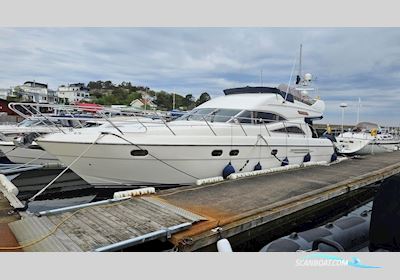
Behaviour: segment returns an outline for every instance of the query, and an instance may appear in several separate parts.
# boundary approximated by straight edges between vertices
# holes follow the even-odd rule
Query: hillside
[[[157,109],[164,110],[169,110],[173,109],[173,93],[169,93],[164,91],[155,91],[147,87],[131,85],[131,82],[123,82],[120,84],[114,84],[110,81],[89,81],[88,86],[93,102],[104,105],[110,105],[114,104],[123,105],[129,105],[133,100],[145,97],[157,105]],[[183,95],[175,93],[175,109],[190,110],[199,105],[211,99],[208,93],[204,92],[200,96],[196,101],[195,97],[191,94]]]

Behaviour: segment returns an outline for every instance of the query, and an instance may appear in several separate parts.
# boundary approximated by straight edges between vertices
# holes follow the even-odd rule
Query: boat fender
[[[154,194],[155,192],[155,188],[153,187],[144,187],[146,188],[142,188],[130,190],[116,192],[113,194],[113,198],[125,198],[143,195],[150,194]]]
[[[309,162],[311,160],[311,156],[310,153],[308,153],[304,156],[303,161],[304,162]]]
[[[331,162],[333,162],[337,160],[337,154],[335,153],[333,153],[331,157]]]
[[[217,248],[218,252],[233,252],[230,242],[227,239],[223,238],[225,239],[221,239],[217,241]]]
[[[230,161],[228,164],[228,166],[227,164],[223,170],[222,175],[225,180],[230,174],[235,173],[235,170]]]
[[[286,157],[282,160],[281,165],[282,166],[287,166],[289,163],[289,161],[287,157]]]
[[[254,171],[257,171],[262,169],[262,167],[259,161],[254,167]]]

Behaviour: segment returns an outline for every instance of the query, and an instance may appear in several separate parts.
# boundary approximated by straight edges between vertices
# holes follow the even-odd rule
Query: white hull
[[[59,160],[56,157],[41,149],[33,149],[21,147],[17,147],[11,142],[0,142],[0,149],[9,160],[15,163],[22,164],[30,163],[31,164],[60,164]]]
[[[388,142],[378,141],[374,141],[370,143],[358,152],[358,153],[362,155],[367,154],[371,154],[388,152],[392,152],[398,150],[398,146],[400,143],[400,142]]]
[[[263,169],[281,166],[281,162],[271,155],[271,149],[278,149],[277,157],[282,160],[287,156],[290,164],[302,164],[304,157],[309,151],[311,155],[311,162],[329,161],[334,151],[330,141],[315,139],[294,138],[287,141],[292,143],[287,146],[281,145],[286,140],[280,139],[268,139],[271,146],[255,146],[256,137],[242,137],[243,142],[248,142],[241,145],[235,143],[231,146],[227,144],[215,145],[196,144],[186,145],[140,145],[141,149],[145,149],[150,153],[142,158],[132,156],[131,151],[138,148],[128,144],[95,144],[70,168],[91,185],[184,185],[193,184],[196,180],[210,177],[221,176],[224,167],[231,161],[237,173],[242,167],[242,172],[254,170],[254,166],[260,161]],[[41,141],[38,143],[65,164],[69,164],[81,154],[90,145],[85,143],[61,143]],[[215,158],[211,154],[213,150],[223,150],[223,155]],[[229,156],[230,150],[239,150],[239,156]],[[229,143],[230,138],[222,137],[225,143]]]
[[[340,153],[345,154],[354,154],[363,155],[379,153],[390,152],[394,151],[399,150],[400,140],[390,140],[370,139],[366,139],[343,137],[336,137],[338,142],[337,147]]]

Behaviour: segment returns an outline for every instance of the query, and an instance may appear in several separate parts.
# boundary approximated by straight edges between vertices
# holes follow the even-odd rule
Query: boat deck
[[[305,167],[300,169],[232,180],[201,186],[190,186],[163,190],[154,195],[129,200],[96,207],[92,205],[81,210],[70,210],[22,220],[9,224],[20,244],[26,244],[42,236],[61,223],[58,229],[52,236],[37,244],[23,249],[33,251],[73,251],[112,250],[126,248],[145,241],[148,236],[165,229],[180,228],[176,231],[163,232],[155,238],[166,237],[179,250],[186,251],[209,250],[222,236],[231,240],[241,235],[248,235],[251,230],[267,228],[272,222],[280,221],[294,213],[299,213],[317,206],[328,201],[333,205],[343,196],[394,175],[400,173],[400,151],[366,156],[361,158],[347,160],[328,166]],[[57,244],[50,245],[56,239]]]

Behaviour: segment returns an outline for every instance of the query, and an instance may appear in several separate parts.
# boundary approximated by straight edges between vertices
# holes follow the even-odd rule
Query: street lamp
[[[347,105],[346,103],[342,103],[341,102],[340,107],[342,110],[342,119],[341,128],[341,132],[343,135],[344,119],[344,110],[347,106]]]

